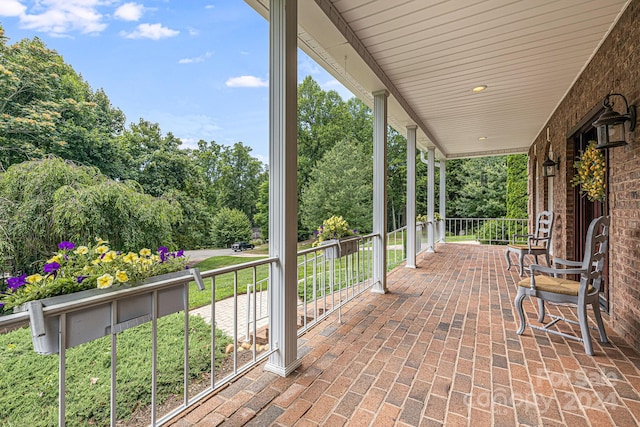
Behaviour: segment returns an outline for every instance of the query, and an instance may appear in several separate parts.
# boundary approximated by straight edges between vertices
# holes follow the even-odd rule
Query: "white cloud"
[[[189,27],[191,28],[188,28],[189,35],[194,36],[199,35],[199,30]]]
[[[214,5],[208,4],[210,5],[207,5],[206,4],[205,9],[211,9],[215,8],[215,5]]]
[[[202,62],[211,57],[214,54],[211,52],[207,52],[204,54],[196,57],[179,59],[178,63],[180,64],[184,64],[197,63]]]
[[[35,3],[32,9],[28,13],[26,6],[15,0],[2,0],[0,4],[0,16],[15,16],[19,18],[21,28],[48,33],[53,36],[65,36],[68,32],[77,31],[87,34],[98,33],[104,30],[108,25],[102,22],[103,15],[98,11],[98,7],[103,5],[103,0],[42,0]]]
[[[228,79],[225,84],[230,87],[268,87],[268,81],[265,80],[258,77],[245,75],[246,76],[233,77]]]
[[[15,0],[3,0],[0,3],[0,16],[17,17],[22,16],[26,10],[26,6],[22,5],[19,1]]]
[[[117,8],[114,13],[114,16],[119,19],[126,21],[138,21],[142,16],[144,10],[144,6],[140,4],[134,3],[125,3]]]
[[[120,33],[123,37],[132,39],[145,38],[154,40],[158,40],[164,38],[173,37],[178,35],[179,31],[164,27],[160,23],[154,24],[146,24],[140,24],[137,29],[130,33],[122,32]]]

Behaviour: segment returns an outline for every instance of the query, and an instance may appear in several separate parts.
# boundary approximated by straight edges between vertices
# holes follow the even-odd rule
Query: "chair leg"
[[[579,322],[584,346],[586,354],[590,355],[594,355],[591,338],[589,330],[588,321],[586,313],[586,305],[583,301],[583,303],[578,303],[577,309]]]
[[[506,256],[507,266],[507,270],[510,270],[511,265],[512,266],[509,253],[510,253],[510,249],[508,248],[507,248],[505,256]]]
[[[602,343],[607,343],[608,341],[603,323],[601,315],[598,301],[595,302],[591,304],[593,309],[596,322],[599,331],[600,337],[600,339]]]
[[[545,257],[547,264],[548,267],[551,267],[551,264],[549,254],[547,254],[549,253],[545,254]]]
[[[539,313],[538,320],[539,323],[544,323],[545,314],[545,309],[544,300],[537,298],[538,302]]]
[[[522,335],[526,327],[526,323],[524,314],[523,309],[523,300],[526,295],[523,289],[519,287],[518,292],[514,301],[514,304],[520,320],[520,325],[517,331],[517,335]]]
[[[524,276],[523,275],[524,263],[524,251],[520,251],[519,254],[519,264],[520,262],[519,273],[520,277]]]

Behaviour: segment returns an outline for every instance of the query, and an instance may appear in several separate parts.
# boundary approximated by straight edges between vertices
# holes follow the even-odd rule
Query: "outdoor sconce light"
[[[555,171],[557,167],[558,167],[560,162],[558,157],[557,161],[550,160],[552,159],[547,154],[546,158],[542,164],[542,167],[543,177],[547,178],[556,176],[555,175]]]
[[[633,131],[635,127],[637,115],[635,105],[629,106],[627,100],[622,94],[617,93],[607,94],[603,101],[603,105],[605,110],[593,124],[597,129],[598,142],[597,149],[606,149],[614,147],[626,145],[625,130],[625,123],[630,120],[629,131]],[[620,96],[624,101],[626,109],[626,114],[621,114],[613,110],[613,106],[609,99],[614,96]]]

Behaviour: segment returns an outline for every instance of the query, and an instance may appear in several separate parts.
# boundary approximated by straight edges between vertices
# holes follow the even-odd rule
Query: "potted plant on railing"
[[[323,221],[323,223],[314,233],[316,239],[313,244],[315,246],[322,246],[337,243],[337,246],[333,246],[329,248],[325,249],[325,256],[329,259],[338,258],[358,252],[358,239],[349,238],[358,235],[357,230],[350,229],[346,220],[339,216],[335,215]]]
[[[43,354],[53,354],[59,351],[60,316],[65,313],[65,348],[69,348],[109,334],[118,332],[162,316],[188,309],[187,303],[188,281],[195,279],[200,289],[205,289],[198,269],[188,269],[184,251],[171,252],[165,247],[160,247],[155,254],[145,247],[137,252],[120,253],[110,249],[107,242],[98,238],[93,246],[76,246],[73,242],[63,241],[58,245],[59,251],[43,265],[40,273],[12,277],[7,280],[7,291],[0,296],[0,304],[16,313],[28,311],[35,352]],[[42,311],[46,307],[56,313],[51,315]]]

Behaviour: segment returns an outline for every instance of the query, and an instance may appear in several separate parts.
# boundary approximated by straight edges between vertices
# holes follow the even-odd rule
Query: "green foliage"
[[[301,205],[302,222],[307,235],[311,234],[325,219],[335,215],[341,216],[355,229],[363,233],[371,232],[372,226],[372,163],[370,157],[360,144],[343,141],[338,143],[329,151],[325,155],[312,172],[309,184],[302,194]]]
[[[25,425],[25,420],[33,427],[57,425],[58,400],[58,357],[38,355],[33,350],[29,329],[24,328],[0,335],[0,353],[3,361],[0,368],[0,425]],[[67,396],[66,420],[68,425],[109,425],[110,373],[110,337],[108,336],[67,350]],[[148,406],[151,401],[151,323],[146,323],[138,327],[127,330],[117,335],[117,416],[119,420],[127,419],[135,408]],[[158,402],[163,402],[172,394],[182,394],[184,314],[178,313],[158,319]],[[189,378],[194,379],[200,378],[201,373],[209,371],[211,363],[210,346],[211,327],[199,317],[193,315],[189,320]],[[216,365],[220,364],[225,357],[222,350],[232,340],[216,328]]]
[[[513,234],[527,234],[527,228],[526,224],[507,222],[495,220],[487,221],[477,230],[475,230],[478,241],[482,244],[500,244],[504,245],[508,244]]]
[[[142,193],[140,187],[134,182],[117,182],[108,180],[98,184],[76,188],[69,186],[59,188],[55,193],[53,211],[54,229],[61,238],[77,241],[86,241],[95,236],[100,236],[107,240],[117,249],[127,251],[143,247],[157,248],[162,245],[176,249],[172,237],[172,224],[182,220],[182,211],[179,205]]]
[[[97,166],[110,176],[114,176],[121,171],[123,154],[118,145],[110,139],[123,130],[124,116],[120,110],[112,108],[104,91],[93,92],[90,87],[63,59],[58,53],[47,48],[39,38],[23,39],[10,46],[6,45],[4,31],[0,29],[0,105],[0,162],[4,168],[26,160],[52,154],[80,162]]]
[[[254,223],[260,228],[262,237],[264,239],[268,239],[269,235],[269,185],[268,174],[266,179],[262,182],[259,187],[258,199],[256,203],[256,212],[254,215]]]
[[[447,161],[447,193],[449,197],[447,205],[447,217],[474,218],[500,218],[506,214],[506,156],[478,158]]]
[[[249,241],[252,235],[251,224],[246,214],[240,210],[227,208],[221,208],[213,219],[211,235],[213,244],[220,247],[226,247],[236,241]]]
[[[4,255],[12,260],[12,271],[32,272],[35,261],[49,258],[61,240],[88,241],[98,236],[110,241],[114,248],[121,250],[132,250],[142,247],[174,246],[171,239],[171,223],[181,220],[182,213],[180,207],[141,193],[135,183],[110,181],[95,168],[75,165],[58,158],[52,158],[12,165],[0,178],[0,196],[4,201],[0,206],[0,216],[4,220],[1,224],[0,240],[4,240],[0,247],[8,248],[9,253]]]
[[[507,156],[507,171],[506,194],[506,218],[527,218],[528,214],[528,190],[527,192],[528,182],[527,170],[528,156],[525,154],[511,155]]]

